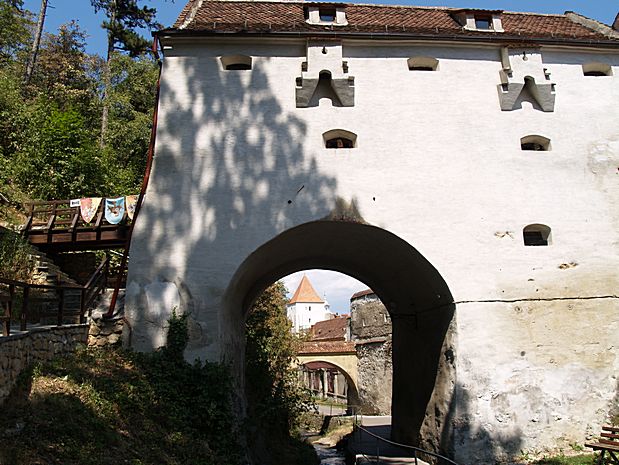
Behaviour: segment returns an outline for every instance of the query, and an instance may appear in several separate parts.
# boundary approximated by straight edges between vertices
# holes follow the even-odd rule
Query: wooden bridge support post
[[[61,288],[60,290],[59,288],[59,300],[58,307],[57,324],[58,326],[62,326],[63,322],[63,312],[64,302],[65,290]]]
[[[23,296],[22,311],[20,317],[20,331],[26,331],[27,327],[27,322],[29,314],[30,299],[29,298],[30,290],[30,286],[25,286],[23,290]]]

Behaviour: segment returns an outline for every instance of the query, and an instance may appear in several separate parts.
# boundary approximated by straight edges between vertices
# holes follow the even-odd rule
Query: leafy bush
[[[23,237],[10,231],[0,232],[0,277],[7,279],[26,281],[30,280],[33,270],[33,263],[30,259],[31,247]]]

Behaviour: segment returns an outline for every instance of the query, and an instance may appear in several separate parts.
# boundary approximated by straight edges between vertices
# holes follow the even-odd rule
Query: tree
[[[41,0],[41,5],[33,42],[30,55],[27,63],[24,80],[27,85],[30,80],[35,66],[40,44],[42,34],[43,30],[47,7],[48,0]]]
[[[38,66],[32,81],[39,91],[49,96],[62,108],[74,107],[86,112],[92,111],[89,107],[96,97],[97,81],[89,74],[91,57],[85,53],[86,33],[82,31],[75,20],[60,26],[57,34],[46,34],[41,47]]]
[[[30,36],[30,32],[29,28],[31,24],[29,13],[22,10],[23,1],[19,0],[0,0],[0,65],[4,67],[8,63],[16,59],[18,54],[26,48]]]
[[[30,110],[24,143],[13,157],[13,177],[21,188],[35,198],[52,199],[62,199],[93,195],[106,195],[108,188],[106,184],[106,168],[101,162],[93,135],[93,131],[88,128],[82,114],[74,108],[60,109],[54,102],[41,97]]]
[[[246,386],[250,424],[250,437],[256,445],[254,451],[260,462],[269,462],[274,457],[264,458],[270,454],[268,445],[290,443],[291,435],[299,424],[300,415],[309,410],[313,405],[308,391],[302,387],[294,364],[301,342],[291,331],[292,326],[286,315],[286,288],[280,281],[268,288],[261,294],[253,305],[246,323],[247,344],[246,349]]]
[[[138,5],[137,0],[90,0],[96,12],[104,11],[108,19],[102,23],[102,27],[107,30],[108,40],[107,53],[103,75],[103,107],[101,121],[101,129],[100,146],[104,147],[108,123],[109,113],[108,93],[110,85],[111,75],[110,64],[114,51],[120,51],[128,53],[132,58],[148,52],[149,41],[136,32],[135,28],[143,28],[151,30],[160,26],[155,19],[156,9]]]

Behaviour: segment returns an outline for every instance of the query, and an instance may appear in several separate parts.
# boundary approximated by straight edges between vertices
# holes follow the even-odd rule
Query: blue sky
[[[574,11],[607,24],[612,24],[619,9],[619,2],[615,0],[465,0],[441,0],[437,1],[417,0],[410,1],[398,0],[382,0],[378,2],[362,1],[357,0],[358,3],[373,3],[430,6],[464,7],[490,9],[501,9],[511,11],[526,11],[544,13],[562,13],[568,10]],[[102,14],[95,15],[89,0],[49,0],[48,13],[45,26],[47,31],[53,32],[57,30],[58,26],[73,19],[77,20],[81,26],[89,34],[87,52],[104,55],[105,51],[105,33],[100,27],[100,23],[104,18]],[[140,4],[146,4],[158,9],[158,21],[165,26],[171,26],[185,4],[185,0],[155,0],[147,1],[141,0]],[[40,0],[24,0],[25,7],[38,14],[40,6]]]

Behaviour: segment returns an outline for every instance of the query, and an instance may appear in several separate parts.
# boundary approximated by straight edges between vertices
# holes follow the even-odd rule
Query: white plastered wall
[[[177,43],[166,52],[155,163],[147,195],[133,238],[126,311],[133,328],[132,344],[142,351],[161,344],[166,310],[150,305],[153,295],[162,290],[170,304],[191,312],[189,358],[226,359],[243,344],[230,336],[242,321],[242,314],[224,314],[221,303],[228,283],[243,260],[259,246],[290,227],[328,216],[339,198],[355,204],[364,221],[394,233],[418,249],[442,274],[457,303],[457,372],[452,423],[459,461],[471,463],[549,448],[568,448],[599,428],[617,391],[619,329],[617,300],[619,252],[619,128],[619,85],[616,77],[584,78],[581,64],[588,61],[609,62],[619,74],[619,53],[541,49],[541,58],[556,84],[555,112],[543,113],[525,101],[520,110],[500,112],[496,87],[500,82],[500,48],[410,44],[344,43],[343,55],[355,80],[355,107],[335,108],[323,100],[317,108],[295,108],[295,81],[306,58],[305,42],[275,43],[251,41],[244,43]],[[551,226],[553,241],[549,247],[524,247],[521,228],[533,222]],[[324,149],[322,134],[329,129],[346,129],[358,135],[356,149]],[[252,71],[223,71],[217,57],[237,53],[253,56]],[[552,152],[521,152],[520,138],[535,133],[551,138]],[[440,60],[439,72],[409,72],[406,60],[412,56],[434,56]]]

